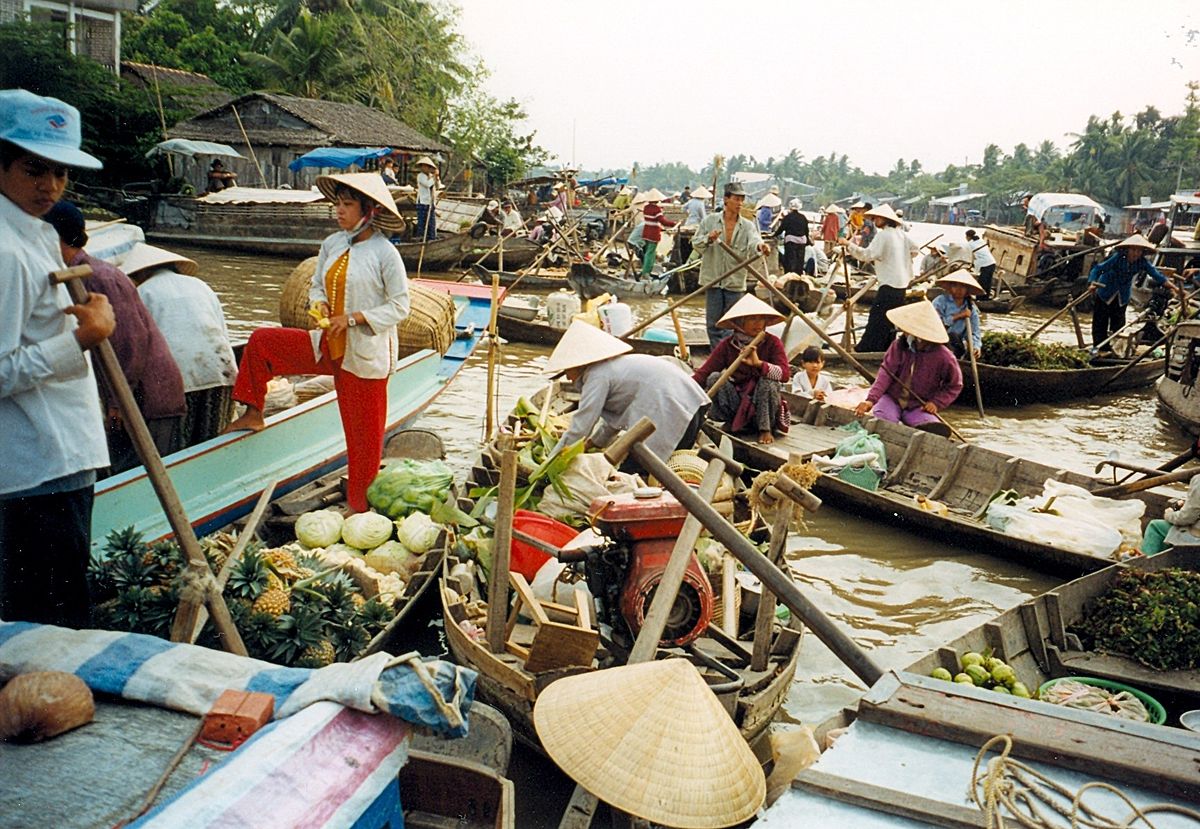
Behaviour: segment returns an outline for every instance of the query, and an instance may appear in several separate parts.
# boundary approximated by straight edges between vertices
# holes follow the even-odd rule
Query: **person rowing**
[[[984,288],[967,272],[958,271],[938,279],[935,284],[944,290],[932,303],[948,333],[950,350],[959,358],[968,356],[966,343],[969,323],[970,345],[976,359],[980,356],[982,334],[980,316],[974,298],[985,294]]]

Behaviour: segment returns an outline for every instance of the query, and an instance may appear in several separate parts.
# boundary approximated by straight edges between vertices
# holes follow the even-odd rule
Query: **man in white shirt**
[[[979,284],[983,287],[985,292],[984,296],[989,298],[992,294],[992,282],[997,263],[986,241],[980,240],[973,229],[968,229],[965,234],[966,240],[972,251],[974,268]]]
[[[436,239],[435,192],[440,182],[438,168],[431,158],[423,155],[414,165],[418,172],[416,177],[417,189],[417,208],[416,238],[431,241]]]
[[[877,231],[867,247],[861,247],[842,239],[837,243],[846,247],[850,255],[861,261],[874,263],[878,286],[869,315],[866,329],[856,348],[859,352],[878,352],[887,350],[896,333],[885,312],[904,304],[907,287],[913,278],[912,257],[919,249],[902,229],[900,220],[888,204],[866,210],[863,217],[873,223]]]
[[[506,199],[503,203],[502,208],[503,214],[502,235],[506,236],[510,236],[518,234],[524,231],[524,222],[520,213],[515,207],[514,203],[510,200]]]
[[[79,110],[57,99],[37,96],[25,90],[2,90],[0,98],[0,432],[4,437],[3,461],[0,465],[0,619],[85,627],[91,619],[86,574],[91,544],[91,518],[96,471],[109,465],[102,410],[87,350],[105,340],[115,329],[115,318],[106,296],[93,293],[86,305],[73,305],[64,286],[50,284],[49,272],[64,268],[57,232],[41,218],[62,198],[70,167],[100,169],[101,161],[82,151]]]

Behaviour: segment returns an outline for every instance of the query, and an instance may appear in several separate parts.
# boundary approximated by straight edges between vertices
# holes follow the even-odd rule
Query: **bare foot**
[[[773,434],[769,431],[765,431],[760,433],[758,440],[758,444],[770,444],[774,442]]]
[[[226,428],[223,433],[229,433],[239,431],[259,432],[265,428],[265,423],[263,415],[261,411],[252,407],[247,407],[246,412],[231,422]]]

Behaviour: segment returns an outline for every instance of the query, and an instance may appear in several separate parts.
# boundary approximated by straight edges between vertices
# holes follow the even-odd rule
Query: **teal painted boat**
[[[267,428],[257,433],[242,432],[222,435],[162,459],[187,514],[199,535],[210,533],[249,513],[269,481],[276,481],[275,496],[281,496],[346,464],[345,443],[334,391],[267,418]],[[422,280],[418,284],[452,295],[457,309],[456,338],[445,355],[426,349],[401,359],[388,384],[387,436],[411,425],[459,371],[482,338],[490,316],[490,288]],[[169,526],[144,467],[137,467],[97,483],[92,523],[93,548],[99,549],[107,533],[133,525],[149,541],[169,536]]]

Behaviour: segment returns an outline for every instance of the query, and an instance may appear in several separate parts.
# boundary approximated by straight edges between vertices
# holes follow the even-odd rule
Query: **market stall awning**
[[[391,148],[331,147],[323,147],[308,152],[289,163],[288,168],[294,172],[306,167],[311,167],[345,169],[351,166],[362,166],[366,161],[380,158],[392,153]]]
[[[1028,212],[1041,220],[1048,209],[1055,208],[1062,210],[1068,210],[1075,209],[1081,211],[1090,209],[1103,214],[1103,208],[1096,202],[1086,195],[1070,193],[1037,193],[1030,201]]]
[[[170,139],[157,144],[146,153],[146,158],[151,158],[161,154],[173,154],[191,157],[199,155],[203,155],[244,158],[241,154],[229,145],[206,141],[182,139]]]
[[[929,204],[939,206],[952,206],[984,197],[986,194],[980,193],[969,193],[965,194],[946,196],[935,198],[930,200]]]

